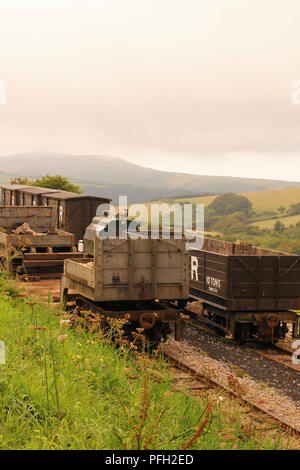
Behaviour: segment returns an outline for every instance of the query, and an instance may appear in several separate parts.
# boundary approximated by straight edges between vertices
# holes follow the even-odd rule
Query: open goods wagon
[[[95,238],[94,245],[94,259],[90,260],[66,260],[62,285],[66,289],[70,286],[86,297],[96,302],[129,301],[136,300],[140,301],[155,300],[185,300],[188,296],[189,281],[188,276],[188,255],[184,248],[183,240],[169,240],[133,239],[129,238],[125,240],[117,239],[103,239]]]
[[[54,189],[45,188],[25,185],[5,185],[1,187],[1,206],[8,206],[20,207],[29,206],[41,206],[52,207],[55,221],[56,228],[74,234],[76,243],[83,238],[86,228],[96,214],[98,207],[104,204],[108,204],[111,199],[100,197],[92,196]]]
[[[272,341],[284,337],[287,331],[287,323],[293,323],[293,333],[295,337],[299,335],[299,316],[297,311],[300,307],[300,256],[273,251],[255,247],[245,244],[235,244],[223,241],[205,238],[203,248],[199,250],[190,249],[190,297],[194,300],[200,300],[204,303],[201,313],[202,319],[230,333],[237,339],[244,341],[254,334],[267,341]]]
[[[62,231],[55,228],[55,218],[54,209],[50,207],[20,207],[12,206],[6,207],[0,206],[0,258],[2,267],[6,269],[12,274],[37,274],[41,276],[46,268],[48,273],[62,273],[64,258],[71,256],[76,256],[75,249],[75,238],[73,234]]]
[[[65,260],[64,273],[61,282],[61,301],[66,302],[68,298],[68,290],[72,289],[83,298],[93,302],[95,308],[101,308],[102,317],[127,318],[128,322],[126,328],[135,331],[138,327],[148,331],[146,336],[160,340],[165,321],[176,321],[182,308],[186,303],[189,293],[188,253],[185,249],[185,244],[184,240],[147,239],[143,238],[131,239],[100,239],[96,237],[94,241],[94,258],[86,260]]]

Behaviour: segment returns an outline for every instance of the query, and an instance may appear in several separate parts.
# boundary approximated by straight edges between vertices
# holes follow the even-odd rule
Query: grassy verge
[[[2,276],[0,280],[0,339],[6,343],[6,364],[0,366],[0,449],[180,449],[188,444],[188,448],[203,449],[277,449],[293,447],[292,443],[277,430],[270,432],[245,432],[245,424],[237,406],[230,404],[230,411],[218,398],[214,398],[212,414],[207,413],[208,396],[196,397],[179,390],[174,385],[170,371],[160,358],[155,361],[146,356],[137,357],[129,350],[122,348],[117,349],[104,341],[100,334],[92,334],[81,329],[73,330],[50,308],[16,297],[18,286]],[[201,429],[206,414],[207,425]]]

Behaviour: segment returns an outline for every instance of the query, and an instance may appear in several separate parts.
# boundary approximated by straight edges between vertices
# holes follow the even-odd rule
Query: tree
[[[295,215],[300,214],[300,202],[295,204],[294,204],[290,206],[289,213],[291,215]]]
[[[285,208],[284,206],[280,206],[278,209],[278,213],[279,211],[282,215],[284,213],[286,209]]]
[[[242,212],[248,215],[252,208],[252,204],[246,197],[233,193],[225,193],[227,194],[222,194],[215,199],[208,207],[209,210],[214,210],[216,214],[221,215],[228,215],[232,214],[236,212]]]
[[[26,178],[17,177],[9,179],[11,184],[18,184],[27,185],[60,190],[67,191],[76,193],[81,194],[82,192],[79,185],[75,185],[70,182],[67,178],[59,175],[51,176],[48,174],[38,179],[33,181]]]
[[[243,222],[240,218],[234,214],[235,215],[228,215],[223,217],[217,222],[212,226],[212,229],[218,232],[221,232],[225,234],[234,234],[242,232],[246,232],[245,231],[248,226],[248,225]]]
[[[277,232],[281,233],[283,232],[285,227],[284,224],[283,224],[278,220],[274,225],[274,230]]]
[[[28,178],[24,177],[12,177],[14,178],[10,178],[10,184],[13,185],[31,185],[32,183]]]

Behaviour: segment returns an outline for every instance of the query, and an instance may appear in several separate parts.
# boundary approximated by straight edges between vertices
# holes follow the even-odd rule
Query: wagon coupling
[[[266,322],[268,327],[273,328],[277,327],[279,323],[279,319],[277,315],[275,314],[269,314],[266,318]]]

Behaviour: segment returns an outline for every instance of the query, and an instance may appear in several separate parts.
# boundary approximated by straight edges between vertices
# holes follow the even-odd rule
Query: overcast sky
[[[300,181],[300,105],[291,104],[292,82],[300,78],[300,0],[0,0],[0,79],[6,82],[7,103],[0,106],[0,155],[43,150],[81,154],[88,153],[112,155],[149,167],[202,174],[290,179]]]

